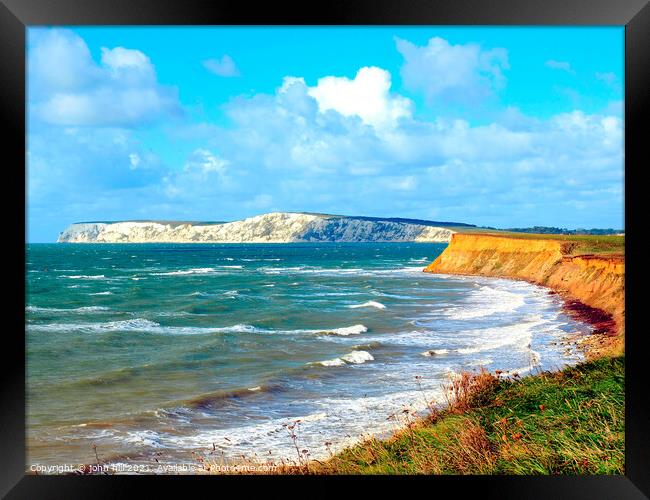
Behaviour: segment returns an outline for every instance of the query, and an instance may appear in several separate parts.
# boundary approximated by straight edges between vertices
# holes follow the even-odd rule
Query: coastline
[[[603,350],[603,345],[619,335],[621,323],[616,322],[611,314],[580,301],[563,288],[550,286],[519,275],[511,276],[503,274],[492,274],[460,272],[467,269],[455,269],[449,272],[440,272],[440,274],[451,274],[471,276],[482,276],[527,281],[538,285],[542,285],[549,289],[549,294],[557,294],[563,299],[565,311],[575,319],[590,324],[594,327],[595,333],[587,337],[577,338],[572,338],[570,333],[560,344],[573,344],[584,352],[586,359],[595,359],[612,352],[606,344],[607,349]],[[407,420],[403,425],[392,430],[374,434],[370,441],[388,443],[408,432],[412,425],[425,425],[427,418],[419,420],[423,417],[412,415],[407,415]],[[298,465],[280,464],[285,469],[277,470],[245,470],[246,466],[252,467],[253,463],[244,458],[237,462],[230,461],[231,466],[245,467],[236,473],[307,473],[318,472],[309,470],[311,462]],[[192,472],[201,474],[214,472],[220,464],[216,462],[205,468],[206,463],[196,463],[197,468]],[[363,441],[351,442],[348,447],[333,455],[331,459],[327,459],[325,463],[348,452],[348,450],[365,446]],[[441,256],[423,270],[431,273],[432,266],[441,260],[442,255],[451,250],[455,251],[450,244]],[[499,258],[503,265],[509,265],[507,259],[514,256],[501,253]],[[441,408],[436,411],[443,415],[447,410]],[[525,378],[527,379],[537,377],[540,373]],[[194,457],[188,457],[188,461],[192,461]],[[496,376],[501,380],[507,377]],[[269,466],[264,463],[255,465]],[[373,435],[368,431],[367,436]]]
[[[563,298],[565,312],[573,317],[594,327],[593,334],[581,340],[579,344],[589,361],[605,355],[619,355],[624,353],[625,317],[624,263],[624,253],[611,253],[611,248],[601,243],[606,237],[596,241],[606,249],[602,254],[594,253],[602,249],[590,242],[589,253],[582,250],[580,242],[563,239],[554,239],[546,235],[535,239],[535,235],[512,235],[457,233],[452,236],[450,244],[440,256],[425,268],[425,273],[495,277],[525,281],[548,288],[550,292]]]
[[[464,398],[473,400],[464,408],[458,411],[458,399],[450,398],[444,406],[429,407],[429,416],[406,415],[405,419],[395,430],[376,433],[368,432],[369,437],[353,443],[324,461],[314,460],[299,464],[272,464],[275,469],[263,472],[254,467],[269,466],[269,463],[259,464],[248,461],[244,458],[239,462],[230,464],[230,469],[221,467],[217,464],[202,464],[203,468],[197,473],[238,474],[317,474],[395,473],[397,470],[378,471],[371,468],[378,452],[406,439],[411,440],[407,447],[412,447],[414,433],[425,432],[430,428],[446,421],[455,419],[457,415],[479,411],[482,404],[490,405],[487,400],[477,403],[490,395],[485,395],[499,384],[518,383],[523,380],[533,381],[543,387],[549,380],[556,381],[566,373],[579,373],[584,366],[590,368],[592,363],[609,359],[615,364],[624,359],[622,355],[622,337],[624,330],[622,323],[615,320],[613,315],[603,310],[589,305],[575,297],[563,287],[520,276],[505,275],[501,273],[472,273],[446,271],[440,274],[450,274],[464,276],[481,276],[525,281],[548,288],[548,294],[557,295],[563,300],[563,311],[577,321],[591,325],[594,330],[589,336],[568,334],[560,344],[576,346],[584,355],[584,361],[575,366],[552,372],[540,372],[522,377],[510,377],[497,370],[496,377],[488,374],[471,375],[468,381],[490,376],[488,386],[484,387],[479,384],[475,387],[465,388],[466,392]],[[359,470],[350,469],[349,456],[371,455],[363,459]],[[422,271],[437,274],[434,265],[450,249],[451,245],[432,263]],[[608,470],[608,473],[619,473],[618,469]],[[471,473],[486,473],[480,469]],[[468,374],[461,374],[461,379]]]
[[[622,412],[624,405],[624,254],[606,254],[580,253],[580,244],[545,237],[484,235],[456,233],[441,255],[423,270],[430,273],[502,278],[525,281],[548,288],[550,294],[557,294],[564,302],[563,310],[574,319],[592,325],[592,334],[578,338],[567,337],[563,343],[573,343],[583,352],[586,362],[555,372],[543,372],[508,381],[483,372],[477,375],[461,374],[467,386],[450,386],[456,398],[449,399],[446,407],[431,409],[430,416],[406,422],[404,428],[387,437],[374,438],[346,449],[326,461],[290,468],[282,473],[314,474],[392,474],[396,473],[473,474],[525,474],[558,473],[603,474],[624,474],[624,416]],[[560,451],[550,434],[565,432],[543,421],[546,404],[539,404],[531,411],[508,411],[504,418],[499,410],[509,398],[516,407],[543,400],[558,406],[566,402],[565,412],[572,414],[572,402],[566,396],[561,403],[552,398],[567,385],[567,379],[584,384],[583,391],[592,389],[592,384],[601,384],[609,390],[594,397],[578,395],[580,391],[568,392],[576,408],[606,405],[612,410],[604,416],[583,409],[570,418],[578,421],[586,415],[586,421],[603,418],[605,430],[602,434],[603,444],[617,443],[607,454],[594,456],[599,450],[582,448],[575,434],[599,432],[586,423],[580,424],[559,440],[560,448],[574,448],[569,452]],[[544,455],[546,461],[537,461],[528,455],[532,449],[534,455]],[[522,419],[533,419],[539,421],[528,428]],[[491,419],[493,427],[498,427],[496,435],[485,422]],[[564,468],[567,456],[576,463]],[[514,420],[516,428],[510,428],[510,417]],[[532,387],[532,396],[525,391]]]

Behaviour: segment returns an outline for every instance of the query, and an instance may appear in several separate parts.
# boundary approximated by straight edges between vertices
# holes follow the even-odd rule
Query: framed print
[[[131,485],[169,485],[169,475],[212,488],[249,482],[284,488],[346,487],[362,482],[403,493],[408,481],[503,498],[635,498],[649,496],[646,379],[638,303],[639,201],[643,112],[647,109],[649,7],[643,2],[483,2],[345,2],[306,11],[306,5],[175,2],[2,2],[2,108],[8,148],[17,159],[6,163],[10,181],[8,215],[8,253],[12,303],[6,309],[21,325],[6,329],[7,369],[3,384],[3,492],[8,498],[114,496]]]

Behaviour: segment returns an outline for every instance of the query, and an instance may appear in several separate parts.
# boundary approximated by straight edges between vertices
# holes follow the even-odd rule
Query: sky
[[[624,28],[616,27],[381,27],[29,27],[27,39],[27,225],[29,242],[52,242],[72,222],[145,219],[229,221],[273,211],[300,211],[352,215],[402,217],[461,222],[502,228],[540,225],[573,228],[624,228],[624,151],[623,140]]]

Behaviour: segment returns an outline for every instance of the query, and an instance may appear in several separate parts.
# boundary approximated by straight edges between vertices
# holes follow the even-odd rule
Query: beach
[[[442,400],[441,386],[452,373],[483,368],[522,375],[539,369],[557,369],[585,358],[569,336],[586,337],[592,329],[563,311],[560,299],[539,286],[503,279],[434,275],[421,272],[446,246],[442,244],[352,244],[240,246],[152,245],[47,245],[28,253],[28,410],[28,447],[31,464],[95,463],[95,449],[102,463],[125,466],[194,463],[195,457],[256,458],[297,461],[295,445],[286,426],[300,419],[298,443],[313,458],[321,459],[371,435],[388,435],[402,425],[387,417],[408,407],[417,413],[426,410],[428,399]]]

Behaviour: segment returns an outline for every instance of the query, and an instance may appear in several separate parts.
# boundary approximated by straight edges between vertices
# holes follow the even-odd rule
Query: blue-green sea
[[[363,436],[388,432],[397,426],[405,407],[422,411],[428,399],[444,402],[441,385],[460,370],[497,369],[522,375],[533,370],[558,368],[581,359],[567,335],[588,333],[590,328],[564,315],[559,297],[528,283],[497,279],[423,274],[422,269],[445,249],[445,244],[406,243],[290,244],[31,244],[27,245],[26,305],[27,383],[27,464],[75,464],[96,462],[94,444],[100,460],[109,463],[187,463],[201,457],[298,460],[296,446],[284,425],[297,421],[297,446],[312,458],[324,457]]]

